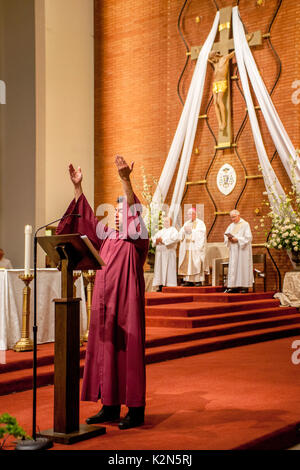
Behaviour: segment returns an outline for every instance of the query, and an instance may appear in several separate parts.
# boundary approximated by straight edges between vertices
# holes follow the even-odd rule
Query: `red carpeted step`
[[[234,321],[230,323],[223,323],[206,326],[202,324],[202,318],[174,318],[170,317],[166,318],[161,317],[147,318],[146,327],[153,327],[158,326],[168,328],[197,328],[199,332],[202,329],[204,336],[213,333],[218,334],[218,331],[224,329],[224,331],[230,328],[235,329],[238,331],[244,331],[248,328],[259,328],[261,324],[267,323],[278,324],[295,323],[300,322],[300,317],[298,313],[290,315],[286,314],[282,316],[277,316],[269,318],[265,318],[242,321]]]
[[[175,327],[170,329],[170,326],[164,327],[158,327],[151,325],[152,326],[147,325],[147,331],[153,331],[153,336],[148,337],[146,344],[147,348],[152,348],[157,346],[161,346],[174,343],[197,340],[213,334],[218,335],[222,334],[222,328],[232,327],[237,326],[239,330],[243,331],[243,319],[236,318],[231,323],[223,324],[221,322],[217,329],[214,325],[206,325],[214,328],[204,328],[204,326],[191,328],[184,328]],[[291,315],[287,307],[285,314],[281,315],[281,309],[275,312],[270,309],[270,312],[261,312],[262,317],[255,318],[255,312],[253,315],[252,320],[268,320],[273,319],[289,323],[298,322],[300,323],[300,315],[297,313],[292,316],[292,321],[290,321]],[[244,322],[246,329],[252,329],[255,325],[255,321],[251,324]],[[258,329],[267,325],[262,323],[256,324]],[[208,321],[211,317],[207,317]],[[252,319],[248,318],[249,322]],[[257,312],[259,316],[261,314]]]
[[[155,292],[151,293],[146,293],[145,300],[145,305],[149,305],[170,304],[186,302],[193,302],[194,300],[193,295],[181,294],[170,294],[158,293]]]
[[[147,364],[174,359],[182,357],[205,353],[254,343],[292,336],[299,335],[300,331],[300,324],[284,326],[280,328],[269,328],[260,330],[234,334],[223,336],[203,339],[182,343],[178,343],[171,348],[168,346],[163,346],[154,348],[150,348],[147,352],[146,360]]]
[[[222,286],[202,286],[198,287],[194,286],[178,286],[176,287],[163,287],[163,293],[183,293],[187,294],[196,293],[194,294],[200,293],[198,294],[205,293],[214,293],[218,292],[222,293],[224,291],[224,287]]]
[[[194,329],[184,333],[184,329],[176,330],[177,335],[171,335],[167,329],[158,328],[154,329],[156,337],[147,341],[146,356],[147,363],[157,362],[195,354],[198,354],[220,349],[232,347],[289,336],[298,335],[300,332],[300,326],[299,315],[287,315],[283,317],[278,317],[272,322],[268,319],[245,322]],[[17,370],[0,374],[0,395],[3,395],[32,388],[32,369]],[[53,383],[54,375],[54,364],[38,367],[37,374],[37,383],[39,387]],[[84,360],[82,358],[80,364],[81,378],[83,373]],[[290,325],[285,325],[287,321]],[[152,336],[148,334],[148,338]],[[245,331],[251,329],[252,331]]]
[[[268,299],[273,298],[275,292],[246,293],[248,294],[231,294],[211,292],[197,294],[193,293],[189,294],[179,293],[181,294],[176,293],[152,292],[147,292],[145,296],[145,304],[148,305],[168,304],[175,303],[196,301],[213,302],[226,302],[249,301],[255,300]]]
[[[146,316],[156,316],[189,317],[212,314],[250,310],[268,308],[277,308],[281,302],[277,299],[264,299],[256,301],[227,303],[215,302],[217,303],[207,302],[200,302],[159,305],[160,306],[146,306]]]
[[[219,293],[193,294],[194,301],[215,302],[230,302],[251,301],[256,300],[269,299],[273,298],[275,292],[261,292],[259,293],[233,294]]]
[[[296,308],[282,307],[277,308],[263,309],[258,309],[234,313],[228,313],[213,315],[204,315],[200,317],[193,317],[191,320],[193,321],[192,325],[197,325],[197,327],[211,326],[230,323],[271,318],[294,315],[300,320],[300,316]],[[146,320],[146,325],[149,327],[160,326],[165,327],[170,326],[169,319],[174,325],[174,318],[170,317],[166,318],[158,317],[150,317],[148,316]],[[186,319],[182,322],[181,317],[177,323],[178,318],[176,316],[175,321],[180,329],[182,324],[186,325]],[[192,326],[188,327],[192,329]]]
[[[12,393],[20,392],[20,391],[32,389],[32,383],[33,379],[32,370],[31,368],[29,369],[17,370],[6,373],[0,375],[0,395],[4,395]],[[54,364],[38,367],[37,372],[37,387],[52,385],[54,382]],[[80,377],[84,376],[83,375],[84,363],[84,359],[81,359],[80,364]]]
[[[1,378],[1,374],[7,372],[18,370],[27,369],[32,369],[33,365],[33,352],[19,352],[17,353],[9,349],[6,353],[6,364],[0,364],[0,380]],[[49,343],[47,344],[38,345],[37,350],[37,366],[40,367],[49,365],[53,364],[54,360],[54,343]],[[80,357],[82,360],[85,356],[85,348],[87,343],[83,343],[86,344],[80,348]],[[1,389],[0,392],[1,395]]]

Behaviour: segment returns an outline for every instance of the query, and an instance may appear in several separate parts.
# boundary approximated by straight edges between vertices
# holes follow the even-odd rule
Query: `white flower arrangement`
[[[155,254],[155,248],[152,243],[152,237],[162,226],[162,217],[165,213],[151,209],[151,203],[154,192],[158,182],[154,177],[150,175],[152,182],[150,185],[144,166],[141,166],[143,186],[141,191],[141,195],[143,199],[142,203],[144,207],[143,214],[143,219],[147,229],[149,237],[149,248],[148,253]]]
[[[296,163],[292,162],[292,184],[291,189],[287,194],[286,198],[282,198],[279,206],[279,210],[278,214],[273,211],[268,212],[260,221],[261,222],[260,226],[265,227],[265,219],[271,219],[271,228],[270,233],[266,231],[266,235],[269,235],[269,240],[265,244],[268,248],[272,248],[280,250],[285,249],[295,253],[300,252],[300,194],[298,188],[299,181],[296,180],[295,169]],[[265,206],[270,206],[269,202],[265,202]],[[299,156],[299,152],[297,149],[297,153]]]

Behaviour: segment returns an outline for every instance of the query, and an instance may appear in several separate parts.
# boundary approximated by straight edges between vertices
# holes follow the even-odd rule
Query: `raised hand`
[[[77,186],[81,184],[83,177],[82,171],[80,167],[79,166],[77,170],[75,170],[72,164],[70,164],[69,167],[69,172],[72,183],[73,181],[74,186]]]
[[[129,180],[130,175],[133,169],[134,163],[135,162],[132,162],[130,167],[122,156],[116,156],[115,161],[115,163],[117,167],[119,175],[122,180]]]

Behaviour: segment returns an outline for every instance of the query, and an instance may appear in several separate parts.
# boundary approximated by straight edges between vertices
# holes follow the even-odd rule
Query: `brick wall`
[[[186,60],[186,50],[177,28],[178,17],[184,4],[183,0],[95,0],[95,207],[104,202],[113,204],[121,189],[113,161],[114,155],[120,154],[130,161],[135,160],[134,182],[138,196],[142,186],[141,164],[150,178],[159,178],[166,157],[175,132],[182,109],[182,105],[177,94],[177,83]],[[281,61],[281,75],[272,95],[273,101],[284,125],[295,146],[300,148],[300,104],[292,104],[293,82],[300,79],[299,53],[300,39],[300,2],[265,0],[263,7],[258,7],[255,0],[240,0],[239,5],[241,18],[249,32],[259,30],[267,32],[276,8],[281,5],[271,29],[271,41]],[[229,211],[235,206],[245,182],[245,172],[233,148],[224,151],[219,150],[207,178],[207,187],[214,197],[218,211]],[[189,46],[203,44],[210,30],[216,12],[213,1],[189,0],[186,4],[182,17],[182,31]],[[256,214],[255,209],[259,208],[263,214],[264,185],[261,179],[249,180],[239,201],[238,208],[244,218],[250,222],[253,232],[255,245],[265,241],[265,234],[255,231],[253,226],[260,225],[261,214]],[[192,155],[188,177],[188,181],[203,180],[215,152],[213,139],[204,119],[199,121],[194,147],[200,150]],[[278,72],[278,63],[268,40],[264,40],[263,45],[252,49],[260,72],[269,91],[273,88]],[[258,174],[258,160],[248,119],[238,142],[237,150],[249,176]],[[204,185],[189,186],[183,203],[203,203],[205,207],[205,222],[209,231],[215,218],[213,204]],[[237,175],[237,183],[233,192],[226,197],[219,192],[216,185],[216,176],[220,167],[227,162],[235,168]],[[233,136],[237,134],[245,115],[245,104],[238,87],[239,82],[232,81],[232,104]],[[218,216],[209,235],[209,241],[221,241],[229,220],[229,216]],[[273,156],[275,148],[260,111],[256,111],[269,158]],[[195,63],[189,62],[180,85],[180,94],[185,100]],[[209,65],[200,114],[204,112],[211,96],[212,70]],[[279,266],[282,274],[291,268],[286,254],[272,250],[272,254]],[[273,166],[283,186],[288,188],[289,182],[278,156],[273,159]],[[276,270],[268,257],[268,289],[276,288]],[[208,123],[217,135],[217,125],[213,106],[209,106]],[[219,8],[232,5],[232,1],[218,0]],[[233,59],[232,74],[236,74],[235,59]],[[167,201],[171,202],[172,184]],[[255,252],[263,252],[262,248],[255,248]]]

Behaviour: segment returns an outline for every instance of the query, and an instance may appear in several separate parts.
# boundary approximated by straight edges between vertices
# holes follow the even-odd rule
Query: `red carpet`
[[[105,449],[116,450],[139,449],[201,449],[206,450],[248,448],[286,448],[300,441],[300,437],[296,430],[300,421],[299,380],[300,365],[293,365],[291,361],[292,343],[298,336],[239,347],[153,364],[147,366],[147,405],[145,426],[121,432],[116,425],[107,425],[107,434],[72,446],[54,445],[54,450],[67,449]],[[0,397],[0,413],[5,412],[13,414],[27,431],[31,433],[32,392],[28,390],[20,393]],[[53,386],[38,389],[37,425],[42,430],[52,427],[53,399]],[[81,422],[99,410],[99,404],[81,402]],[[122,408],[122,414],[126,413],[126,408]]]
[[[300,333],[300,315],[296,308],[279,308],[279,301],[273,298],[273,292],[263,292],[244,294],[224,294],[221,287],[187,287],[165,288],[162,293],[146,293],[146,360],[148,364],[207,352],[296,335]],[[0,366],[0,395],[26,390],[32,388],[32,352],[18,353],[7,351],[7,364]],[[53,383],[53,344],[38,345],[38,375],[37,380],[38,386],[44,386]],[[81,375],[84,368],[85,346],[81,350]]]

